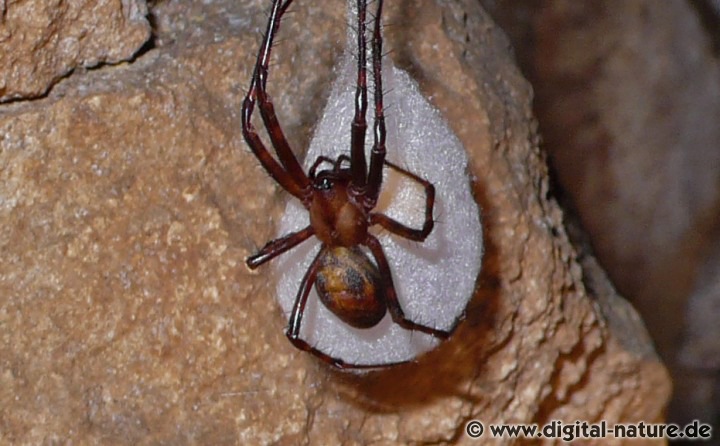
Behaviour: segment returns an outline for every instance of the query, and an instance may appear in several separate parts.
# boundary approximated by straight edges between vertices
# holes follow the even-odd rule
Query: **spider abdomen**
[[[359,248],[332,247],[326,249],[319,266],[315,286],[321,301],[329,310],[347,324],[357,328],[369,328],[378,324],[385,315],[387,309],[382,289],[382,280],[378,269]]]

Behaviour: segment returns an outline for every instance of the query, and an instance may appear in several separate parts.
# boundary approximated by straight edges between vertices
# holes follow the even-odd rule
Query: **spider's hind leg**
[[[371,364],[353,364],[327,354],[314,347],[300,337],[300,331],[303,317],[309,294],[316,280],[322,257],[325,253],[326,249],[324,245],[313,260],[302,280],[292,311],[288,324],[286,335],[290,342],[297,348],[312,354],[324,362],[339,369],[368,369],[381,367],[389,365],[394,365],[396,363],[375,365]]]
[[[394,322],[407,330],[418,331],[431,335],[436,338],[441,339],[447,339],[451,333],[447,331],[429,327],[415,322],[406,317],[398,300],[389,265],[378,239],[369,234],[364,244],[369,248],[375,259],[384,283],[386,303],[389,311]]]

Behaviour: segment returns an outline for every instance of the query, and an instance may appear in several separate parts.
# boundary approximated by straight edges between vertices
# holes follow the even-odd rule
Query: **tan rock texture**
[[[147,19],[147,8],[145,0],[58,1],[54,0],[1,0],[0,5],[0,102],[43,95],[55,83],[74,69],[93,67],[103,63],[116,63],[130,58],[150,37],[150,25]]]
[[[223,444],[479,444],[464,434],[465,423],[472,418],[486,423],[565,421],[661,421],[670,390],[669,381],[634,310],[617,294],[590,257],[576,251],[567,238],[560,208],[548,195],[548,178],[530,107],[532,90],[513,64],[506,39],[475,1],[409,1],[387,4],[387,41],[397,64],[410,71],[465,145],[487,236],[484,268],[465,320],[451,340],[415,363],[359,376],[337,372],[291,346],[282,332],[286,322],[273,298],[274,280],[267,270],[248,271],[243,259],[271,237],[286,195],[267,177],[241,139],[239,112],[265,19],[266,2],[161,3],[153,12],[158,27],[157,46],[130,64],[71,75],[41,100],[15,102],[0,108],[0,398],[0,443]],[[297,3],[284,26],[269,84],[281,122],[299,154],[306,145],[322,107],[345,36],[344,1]]]

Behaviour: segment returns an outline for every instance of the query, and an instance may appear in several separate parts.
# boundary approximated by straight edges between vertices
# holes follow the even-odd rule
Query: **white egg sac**
[[[417,85],[407,73],[393,66],[389,58],[384,58],[382,71],[385,94],[387,133],[387,160],[433,183],[436,189],[434,216],[436,221],[433,231],[424,242],[414,242],[390,233],[376,225],[370,230],[380,241],[391,268],[393,281],[402,308],[409,320],[437,329],[450,330],[460,321],[480,271],[483,248],[480,211],[471,193],[471,181],[467,172],[467,156],[461,143],[438,112],[422,95]],[[439,340],[427,334],[402,328],[393,322],[389,313],[376,327],[359,329],[348,326],[322,305],[313,286],[303,317],[301,337],[322,352],[350,364],[363,365],[380,365],[411,360],[437,345]],[[328,101],[314,134],[304,164],[306,171],[321,154],[335,160],[340,154],[350,155],[350,130],[353,117],[356,74],[355,39],[351,37]],[[420,185],[386,166],[379,203],[373,212],[382,212],[413,228],[421,228],[424,220],[425,194]],[[304,276],[321,245],[315,236],[272,261],[278,276],[277,294],[280,305],[289,318]],[[309,214],[296,199],[290,198],[280,224],[278,237],[309,226]],[[368,160],[372,144],[373,112],[372,91],[368,91],[368,125],[366,152]],[[333,168],[326,162],[319,170]],[[372,71],[368,70],[368,78],[372,81]]]

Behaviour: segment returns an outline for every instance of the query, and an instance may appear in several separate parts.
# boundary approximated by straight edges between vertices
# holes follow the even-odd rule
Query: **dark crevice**
[[[22,95],[0,100],[0,107],[13,104],[40,100],[48,98],[56,86],[64,80],[70,77],[78,71],[82,74],[93,71],[99,70],[109,66],[110,67],[124,63],[133,63],[150,51],[158,47],[157,42],[157,33],[156,18],[151,8],[155,1],[148,5],[149,10],[147,18],[151,28],[150,35],[146,42],[142,44],[138,50],[128,58],[112,62],[100,62],[92,66],[85,66],[81,64],[69,68],[66,72],[59,75],[49,82],[47,88],[42,93],[33,95]]]
[[[689,0],[689,4],[695,9],[702,25],[711,41],[713,52],[716,56],[720,55],[720,5],[712,0]]]
[[[153,15],[149,15],[148,18],[150,22],[151,26],[151,33],[147,41],[126,61],[132,63],[134,62],[150,51],[158,47],[156,43],[157,42],[156,35],[156,29],[151,19]]]

